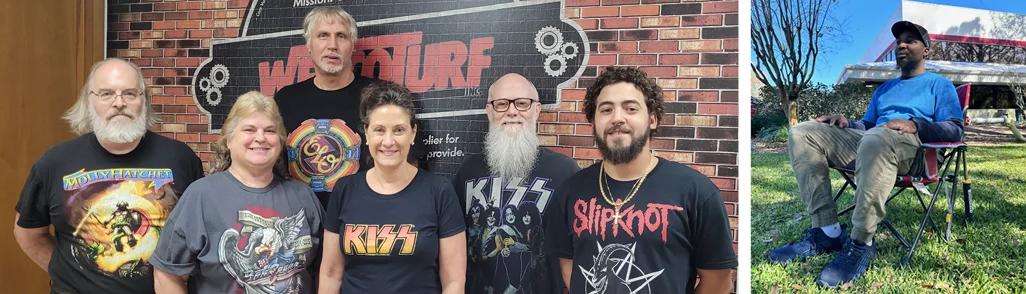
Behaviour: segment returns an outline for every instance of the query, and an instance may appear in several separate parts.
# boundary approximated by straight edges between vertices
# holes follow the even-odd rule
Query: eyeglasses
[[[492,101],[488,102],[492,106],[495,111],[500,112],[504,112],[508,110],[511,104],[513,104],[517,110],[522,111],[530,110],[533,105],[537,101],[530,98],[518,98],[516,99],[496,99]]]
[[[95,91],[90,91],[89,93],[97,96],[101,102],[112,102],[115,98],[119,96],[123,98],[126,102],[131,101],[135,101],[139,99],[142,95],[138,91],[134,90],[126,90],[118,95],[115,91],[107,90],[101,90],[97,92]]]

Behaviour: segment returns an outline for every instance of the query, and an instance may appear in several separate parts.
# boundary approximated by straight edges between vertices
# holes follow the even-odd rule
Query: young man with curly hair
[[[546,215],[546,245],[551,254],[559,257],[562,275],[569,286],[570,293],[728,293],[732,288],[731,271],[738,263],[732,247],[730,229],[726,211],[718,189],[707,177],[685,165],[656,157],[650,150],[650,135],[656,132],[663,110],[661,89],[641,71],[635,68],[608,67],[586,91],[584,107],[586,117],[593,127],[595,141],[602,156],[602,162],[591,166],[573,175],[558,189]]]

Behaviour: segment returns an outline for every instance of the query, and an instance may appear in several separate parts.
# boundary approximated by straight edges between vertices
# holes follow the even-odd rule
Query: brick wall
[[[562,101],[558,110],[542,112],[540,119],[539,131],[542,142],[553,149],[572,156],[583,166],[593,163],[600,156],[591,139],[592,129],[580,111],[585,91],[603,67],[613,65],[640,66],[664,88],[666,114],[661,121],[661,130],[651,145],[662,157],[684,163],[710,177],[721,190],[730,219],[737,251],[738,101],[738,1],[653,0],[565,0],[565,15],[579,24],[591,42],[588,68],[576,84],[562,91]],[[213,156],[209,145],[218,135],[207,133],[209,119],[196,106],[190,85],[196,67],[208,57],[212,38],[237,38],[249,0],[212,1],[110,0],[109,8],[108,55],[129,59],[141,67],[162,122],[154,129],[162,134],[185,142],[196,151],[205,162]]]

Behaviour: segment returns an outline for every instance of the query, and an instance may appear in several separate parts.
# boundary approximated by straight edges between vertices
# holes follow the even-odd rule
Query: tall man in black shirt
[[[51,147],[34,164],[26,180],[16,207],[17,217],[14,234],[19,246],[39,267],[48,272],[51,279],[51,293],[154,293],[152,266],[146,261],[154,251],[164,225],[179,197],[191,183],[203,176],[202,165],[195,153],[184,143],[147,131],[156,119],[141,73],[135,65],[120,59],[110,58],[94,65],[77,101],[64,115],[72,130],[80,136]]]
[[[306,46],[314,65],[315,75],[311,78],[282,88],[274,96],[289,135],[286,141],[290,172],[293,177],[309,184],[325,207],[334,184],[339,178],[369,169],[371,160],[366,150],[363,129],[360,125],[359,108],[361,91],[375,80],[354,74],[352,58],[358,34],[357,24],[351,15],[339,6],[323,6],[315,8],[307,14],[303,22],[303,35],[306,40]],[[426,154],[422,144],[415,144],[409,155],[412,161]]]
[[[545,217],[543,213],[552,202],[552,193],[567,178],[580,169],[570,157],[540,146],[536,133],[537,121],[541,108],[537,91],[532,83],[519,74],[506,74],[489,87],[488,102],[485,106],[490,127],[486,136],[484,153],[467,156],[452,181],[464,213],[468,230],[468,263],[466,292],[472,294],[495,293],[562,293],[564,286],[560,278],[558,257],[543,253],[544,235],[542,231]],[[489,222],[489,212],[493,216]]]
[[[586,91],[584,110],[587,119],[593,126],[595,140],[603,160],[575,174],[561,185],[547,213],[546,224],[546,248],[560,259],[562,278],[568,282],[570,293],[728,293],[732,288],[731,272],[737,265],[737,258],[733,248],[727,215],[717,187],[705,176],[682,164],[658,158],[650,152],[649,137],[657,129],[663,110],[661,89],[639,69],[608,67]],[[696,278],[701,278],[696,289]]]

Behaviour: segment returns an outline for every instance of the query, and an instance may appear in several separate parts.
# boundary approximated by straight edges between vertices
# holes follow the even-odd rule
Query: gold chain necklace
[[[608,184],[602,185],[605,181],[604,164],[600,165],[599,184],[600,191],[605,201],[614,207],[615,211],[613,218],[618,222],[621,217],[621,207],[628,202],[631,201],[648,175],[654,168],[658,162],[658,158],[654,155],[651,155],[651,160],[645,172],[635,183],[631,191],[627,196],[626,199],[618,199],[614,202],[609,196],[613,194],[610,189],[608,196],[605,190],[609,189]]]

